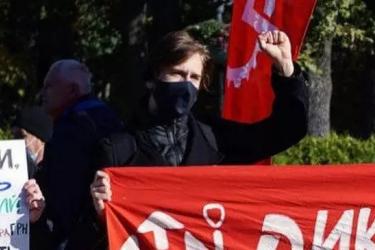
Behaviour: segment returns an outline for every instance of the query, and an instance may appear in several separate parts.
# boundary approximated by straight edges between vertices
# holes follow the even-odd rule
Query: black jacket
[[[206,124],[196,120],[193,114],[189,115],[188,124],[189,132],[184,157],[180,165],[240,164],[249,164],[271,156],[284,150],[296,143],[305,136],[307,128],[307,92],[304,79],[297,64],[295,72],[291,78],[282,77],[274,73],[272,77],[273,88],[276,96],[273,106],[272,115],[266,120],[253,124],[247,124],[220,119],[209,119]],[[130,134],[114,135],[102,141],[102,154],[100,165],[105,166],[125,165],[148,166],[169,165],[158,151],[151,147],[140,134],[151,126],[156,126],[155,122],[144,121],[138,118],[135,126],[134,139]]]
[[[188,117],[188,130],[187,143],[183,159],[180,165],[242,164],[248,164],[266,158],[286,149],[299,141],[306,134],[307,126],[307,95],[305,81],[297,65],[295,74],[290,79],[273,74],[273,86],[276,96],[273,107],[273,113],[267,120],[254,124],[244,124],[218,118],[209,120],[206,124],[198,121],[191,113]],[[98,145],[98,165],[102,167],[131,165],[136,166],[155,166],[170,165],[159,151],[151,146],[142,135],[144,131],[153,126],[160,125],[151,120],[147,112],[141,112],[141,117],[146,114],[146,119],[136,119],[133,133],[117,133],[102,139]],[[97,231],[97,235],[101,235],[99,245],[93,249],[106,249],[105,231],[101,223],[92,224],[95,228],[102,229]]]
[[[54,122],[53,135],[50,141],[46,144],[45,153],[44,165],[37,177],[37,181],[41,187],[46,200],[46,207],[43,219],[50,221],[52,232],[52,239],[53,245],[50,249],[64,249],[64,246],[76,232],[75,227],[82,212],[92,203],[89,193],[89,186],[93,179],[96,170],[94,166],[95,158],[94,149],[99,139],[113,133],[122,131],[123,127],[122,123],[111,109],[106,105],[94,97],[86,96],[76,103]]]

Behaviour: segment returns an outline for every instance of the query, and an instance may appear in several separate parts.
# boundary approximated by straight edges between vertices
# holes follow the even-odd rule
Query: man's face
[[[15,139],[21,139],[25,140],[26,147],[34,153],[39,146],[40,142],[40,138],[39,140],[37,137],[30,133],[25,130],[25,129],[17,127],[13,127],[12,130],[13,135]]]
[[[179,64],[174,66],[168,67],[162,70],[158,78],[159,80],[167,82],[189,81],[193,83],[196,88],[199,89],[202,77],[203,69],[203,63],[201,54],[196,53],[183,62]]]
[[[25,129],[18,127],[13,127],[12,130],[12,134],[13,132],[14,139],[21,139],[25,140],[25,144],[28,151],[38,157],[35,160],[38,165],[41,160],[42,160],[43,156],[43,154],[39,154],[44,148],[44,144],[39,138],[25,130]]]
[[[42,100],[43,106],[46,112],[51,116],[55,118],[63,112],[65,108],[71,104],[74,100],[77,94],[75,92],[74,84],[65,82],[61,80],[55,72],[50,70],[47,75],[44,81],[44,85],[41,92],[42,96]]]

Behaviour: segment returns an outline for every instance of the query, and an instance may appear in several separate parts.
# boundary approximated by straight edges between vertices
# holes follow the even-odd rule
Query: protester
[[[52,121],[41,107],[37,106],[28,106],[19,111],[14,122],[12,126],[12,132],[15,139],[23,139],[25,140],[27,156],[28,170],[29,178],[31,178],[39,171],[42,166],[42,162],[44,155],[44,150],[45,144],[50,138],[52,134]]]
[[[91,205],[89,193],[89,185],[95,173],[95,152],[95,145],[100,138],[123,129],[122,123],[110,108],[91,94],[91,74],[85,65],[75,60],[68,59],[55,62],[48,71],[44,81],[44,86],[41,93],[44,109],[52,117],[54,131],[51,139],[46,145],[44,165],[36,179],[37,183],[29,183],[25,185],[27,196],[33,195],[33,191],[37,191],[40,203],[46,202],[46,207],[39,203],[36,210],[31,198],[29,204],[33,212],[33,221],[45,222],[49,225],[51,232],[52,249],[86,249],[74,244],[80,244],[79,239],[85,237],[85,232],[79,232],[77,228],[83,212]]]
[[[299,141],[306,134],[306,114],[307,106],[306,89],[300,68],[292,62],[290,41],[286,34],[280,31],[265,32],[258,37],[260,46],[265,53],[271,58],[274,64],[274,71],[272,77],[272,83],[276,97],[274,102],[272,115],[264,121],[254,124],[244,124],[220,119],[216,119],[208,125],[197,121],[191,113],[191,109],[197,98],[198,90],[207,87],[207,65],[209,61],[208,51],[203,45],[193,39],[186,32],[177,32],[169,34],[163,39],[152,55],[150,61],[153,78],[148,84],[149,88],[149,93],[142,103],[135,121],[135,142],[121,140],[118,135],[110,137],[103,144],[104,154],[102,161],[102,166],[129,165],[145,166],[150,165],[166,165],[170,166],[189,165],[232,164],[249,164],[273,155],[289,147]],[[101,214],[104,208],[104,201],[111,200],[111,192],[109,176],[104,172],[98,171],[91,186],[91,193],[97,213]]]
[[[25,139],[27,158],[28,172],[29,178],[33,178],[41,169],[43,165],[45,143],[51,138],[52,132],[52,121],[50,118],[42,108],[38,106],[30,106],[24,108],[17,113],[16,118],[12,126],[12,132],[15,139]],[[36,223],[31,225],[30,232],[30,249],[47,250],[49,249],[49,242],[47,236],[49,232],[49,228],[42,224]],[[27,195],[30,205],[30,213],[31,221],[35,222],[38,218],[38,214],[37,210],[42,209],[44,205],[43,195],[36,189],[40,187],[34,187],[33,184],[36,180],[32,179],[32,181],[26,183],[27,188],[32,192]]]

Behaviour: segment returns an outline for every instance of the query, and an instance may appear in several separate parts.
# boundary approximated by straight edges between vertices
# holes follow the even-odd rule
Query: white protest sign
[[[29,250],[29,217],[28,208],[26,207],[24,194],[22,191],[23,186],[28,179],[25,145],[24,140],[12,140],[8,141],[0,141],[0,250],[11,250],[16,249],[25,250]]]

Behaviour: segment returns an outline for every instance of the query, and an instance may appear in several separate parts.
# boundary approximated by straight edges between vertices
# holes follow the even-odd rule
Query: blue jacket
[[[120,120],[112,110],[105,104],[94,97],[86,96],[64,112],[54,123],[54,130],[51,140],[46,144],[44,166],[37,178],[46,199],[46,209],[43,217],[52,225],[52,235],[53,249],[64,249],[63,245],[68,241],[74,231],[74,228],[80,216],[81,211],[85,209],[91,202],[89,191],[89,186],[93,179],[96,170],[95,163],[95,149],[97,141],[101,138],[107,136],[111,133],[118,132],[123,130],[123,126]]]

